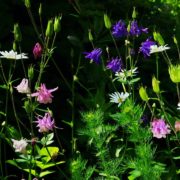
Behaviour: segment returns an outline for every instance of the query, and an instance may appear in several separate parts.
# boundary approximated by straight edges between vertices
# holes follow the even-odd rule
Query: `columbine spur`
[[[6,51],[0,51],[0,54],[3,56],[0,56],[0,58],[13,59],[17,60],[22,59],[28,59],[27,54],[25,53],[21,53],[19,54],[13,50],[9,51],[10,52]]]

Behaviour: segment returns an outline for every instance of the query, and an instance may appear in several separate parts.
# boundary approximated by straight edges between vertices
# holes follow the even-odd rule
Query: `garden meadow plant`
[[[38,39],[30,49],[31,55],[23,52],[23,34],[21,34],[21,25],[16,23],[13,30],[14,40],[11,50],[0,51],[1,85],[4,98],[2,100],[4,107],[0,113],[1,123],[0,142],[0,153],[4,148],[13,150],[13,157],[2,160],[3,155],[1,152],[0,178],[7,179],[12,177],[20,179],[48,179],[52,177],[56,179],[72,179],[76,180],[93,179],[130,179],[156,180],[161,179],[177,179],[180,173],[178,162],[180,158],[179,154],[180,136],[180,92],[179,88],[180,76],[180,54],[178,41],[174,35],[173,42],[177,49],[177,60],[167,54],[172,51],[171,46],[167,45],[160,32],[141,26],[137,16],[136,8],[132,9],[132,18],[114,20],[106,13],[102,18],[104,29],[109,39],[101,47],[96,40],[96,33],[91,29],[87,30],[90,46],[80,49],[78,63],[71,64],[73,71],[71,80],[66,79],[54,59],[54,52],[56,48],[56,39],[61,29],[62,14],[47,20],[45,29],[43,29],[42,15],[43,9],[42,4],[39,5],[38,13],[40,25],[37,25],[34,18],[30,0],[25,0],[24,3]],[[57,99],[60,92],[62,83],[66,85],[71,95],[68,100],[71,107],[71,119],[60,120],[55,117],[54,107],[58,111]],[[160,60],[166,65],[166,74],[172,87],[176,91],[174,104],[169,104],[163,79],[161,72]],[[142,81],[142,62],[156,61],[152,77],[151,85]],[[48,78],[48,69],[52,64],[63,82],[55,84]],[[65,147],[61,140],[67,136],[60,137],[61,132],[67,131],[71,139]],[[18,168],[18,174],[8,174],[8,167]],[[71,1],[73,8],[79,13],[79,7],[77,1]],[[21,67],[23,74],[20,78],[15,73]],[[82,88],[86,93],[82,95],[77,87]],[[82,102],[81,107],[76,106],[76,101]],[[31,57],[35,63],[26,63]],[[97,73],[101,81],[93,75]],[[89,78],[93,80],[88,87]],[[8,65],[5,70],[5,61]],[[89,69],[93,71],[87,73]],[[88,77],[89,73],[93,77]],[[59,126],[61,122],[63,127]],[[88,69],[85,67],[93,67]]]

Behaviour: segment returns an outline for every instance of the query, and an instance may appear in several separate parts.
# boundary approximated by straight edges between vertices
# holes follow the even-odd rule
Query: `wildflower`
[[[180,121],[176,121],[175,124],[175,131],[177,131],[175,132],[180,131]]]
[[[51,93],[52,92],[56,91],[58,88],[59,87],[53,88],[55,89],[50,89],[48,90],[45,85],[46,84],[41,84],[41,85],[38,90],[38,91],[30,95],[33,97],[37,97],[37,101],[40,103],[47,104],[47,103],[51,103],[52,101],[52,97],[53,97]]]
[[[150,55],[150,47],[153,45],[155,45],[155,42],[150,40],[151,39],[147,39],[146,41],[141,43],[140,52],[142,52],[145,58],[149,57]]]
[[[42,48],[40,44],[38,43],[36,43],[33,49],[34,58],[37,59],[39,57],[41,57],[42,53]]]
[[[179,101],[177,110],[180,110],[180,103]]]
[[[136,20],[135,20],[131,22],[130,31],[130,35],[135,36],[139,36],[141,33],[141,29],[139,28]]]
[[[170,65],[168,69],[170,77],[172,81],[172,82],[177,83],[179,83],[180,81],[180,64],[176,65]]]
[[[15,87],[19,93],[23,93],[27,94],[30,93],[30,89],[28,84],[28,80],[29,79],[23,78],[21,82],[18,86]]]
[[[7,51],[0,51],[0,54],[3,56],[0,56],[0,58],[13,59],[17,59],[15,60],[22,59],[28,59],[27,55],[24,53],[16,54],[18,53],[13,50],[10,51],[9,52]]]
[[[28,144],[26,140],[24,139],[19,140],[11,139],[13,143],[13,147],[15,150],[15,152],[25,153],[26,152],[26,148]]]
[[[128,33],[127,34],[127,29],[124,22],[122,20],[118,21],[115,25],[114,24],[112,30],[112,34],[115,38],[119,38],[127,35]]]
[[[51,113],[45,113],[44,117],[41,116],[37,117],[37,119],[36,123],[38,123],[37,127],[39,127],[39,132],[44,133],[49,132],[50,130],[52,131],[55,126],[54,118],[53,120],[50,114]]]
[[[122,62],[121,58],[116,57],[115,59],[111,58],[113,59],[109,62],[108,63],[106,67],[108,68],[106,69],[111,69],[114,73],[119,72],[122,68]]]
[[[170,126],[164,122],[166,121],[162,119],[154,119],[152,123],[151,124],[151,130],[153,134],[153,137],[155,137],[159,139],[162,138],[166,138],[166,135],[171,133],[169,132],[172,130],[168,129],[171,127]]]
[[[160,46],[158,47],[157,45],[153,45],[151,46],[150,47],[150,54],[160,52],[165,51],[169,49],[171,48],[166,46],[168,45]]]
[[[122,103],[123,102],[128,98],[130,94],[128,92],[122,93],[124,92],[118,93],[120,92],[115,92],[109,95],[110,97],[110,102],[117,103],[119,108]]]
[[[94,51],[89,52],[85,52],[83,53],[87,55],[84,57],[94,61],[95,63],[99,64],[100,62],[100,57],[102,53],[102,52],[101,48],[97,48],[97,49],[92,50]]]

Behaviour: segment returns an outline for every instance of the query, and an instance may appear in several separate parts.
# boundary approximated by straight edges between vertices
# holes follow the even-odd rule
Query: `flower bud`
[[[133,9],[132,18],[135,19],[136,19],[136,13],[135,6]]]
[[[153,90],[155,93],[159,93],[160,91],[159,85],[160,81],[157,80],[155,76],[153,76],[152,80],[152,84]]]
[[[42,14],[42,3],[40,3],[39,8],[39,10],[38,10],[40,17]]]
[[[93,41],[93,37],[91,31],[91,29],[89,29],[88,32],[89,41],[92,42]]]
[[[163,38],[159,32],[153,32],[153,36],[154,40],[158,42],[158,44],[163,46],[164,45],[165,45],[164,39]]]
[[[36,43],[33,49],[34,58],[37,59],[39,57],[41,57],[42,53],[42,48],[40,44],[38,43]]]
[[[13,29],[14,36],[14,40],[18,42],[20,42],[22,40],[22,36],[19,25],[18,24],[14,24],[14,31]]]
[[[28,68],[28,77],[31,81],[33,79],[34,75],[34,68],[31,64]]]
[[[60,23],[61,19],[60,15],[59,17],[58,15],[56,18],[55,16],[54,25],[54,32],[58,33],[60,31],[61,27]]]
[[[26,8],[30,8],[31,6],[30,0],[25,0],[25,4]]]
[[[47,26],[46,31],[45,35],[46,33],[46,37],[51,37],[53,34],[53,20],[51,20],[53,19],[49,20]]]
[[[178,44],[177,40],[175,36],[173,36],[173,40],[176,45]]]
[[[130,21],[127,27],[127,31],[130,32],[131,27],[131,23]]]
[[[13,50],[16,51],[17,51],[17,45],[15,41],[13,43]]]
[[[168,69],[171,81],[175,83],[179,83],[180,81],[180,64],[176,65],[170,65]]]
[[[107,14],[104,14],[104,19],[105,27],[108,29],[112,28],[111,27],[111,23],[110,19]]]
[[[176,121],[175,124],[175,130],[176,132],[180,131],[180,121]]]
[[[148,96],[146,92],[146,90],[142,85],[139,90],[139,94],[142,100],[144,101],[148,101],[149,97],[148,99]]]

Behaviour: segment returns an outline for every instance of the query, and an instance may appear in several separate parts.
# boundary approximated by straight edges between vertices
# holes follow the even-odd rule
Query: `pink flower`
[[[15,152],[26,153],[26,148],[28,144],[26,140],[24,139],[19,140],[11,139],[13,143],[13,147],[15,150]]]
[[[48,90],[45,85],[46,84],[41,84],[41,85],[37,91],[38,92],[36,92],[30,95],[33,97],[37,97],[37,101],[40,103],[46,104],[48,103],[52,103],[52,97],[53,97],[51,93],[52,92],[56,91],[58,88],[59,87],[53,88],[55,89],[50,89]]]
[[[33,49],[34,58],[37,59],[39,57],[41,57],[42,53],[42,48],[40,44],[38,43],[36,43]]]
[[[175,128],[176,132],[179,131],[180,131],[180,121],[176,121],[175,124]]]
[[[22,79],[21,83],[17,86],[15,87],[19,93],[23,93],[27,94],[31,92],[30,91],[28,83],[28,79],[24,79],[26,78]]]
[[[170,127],[168,124],[167,125],[163,119],[154,119],[152,123],[151,124],[151,130],[153,134],[153,137],[155,137],[159,139],[162,138],[166,138],[166,134],[169,134],[171,130],[169,129]]]
[[[45,113],[44,117],[41,116],[37,117],[37,119],[36,123],[38,123],[37,127],[39,127],[39,132],[46,133],[44,132],[49,132],[50,129],[52,131],[55,126],[54,119],[53,120],[50,114],[51,113]]]

